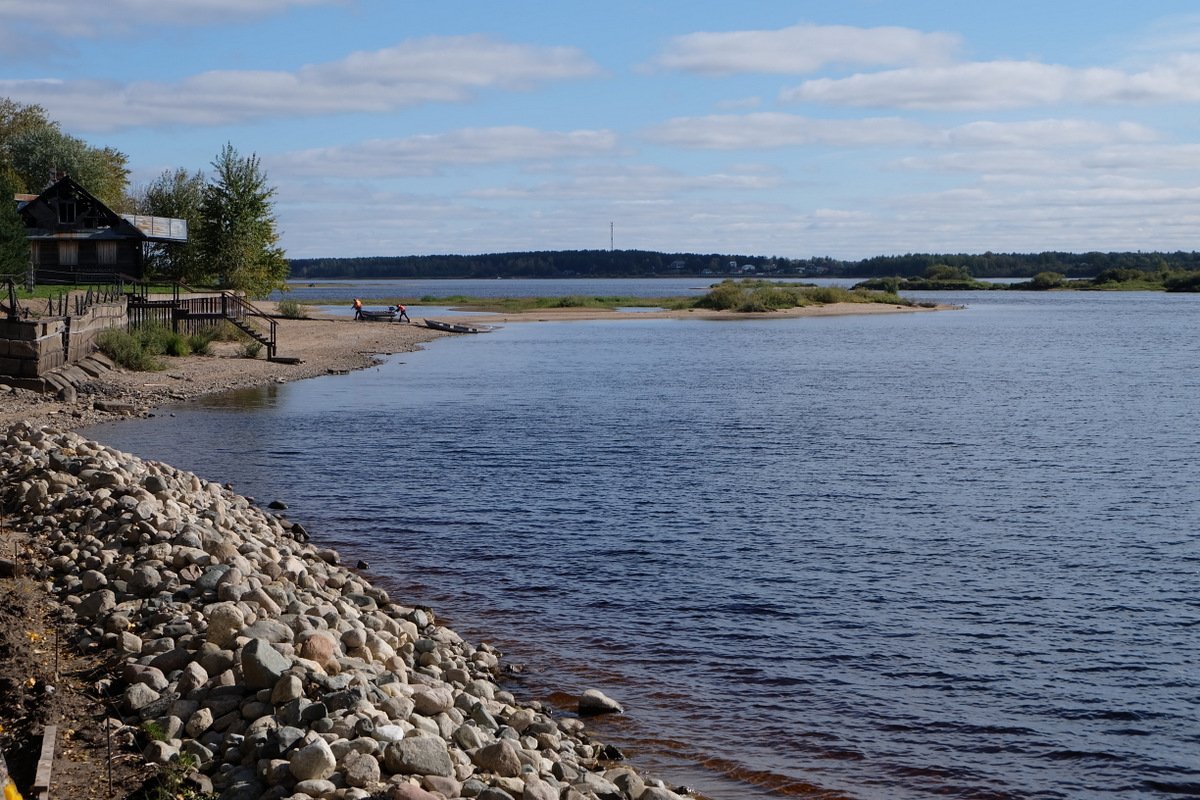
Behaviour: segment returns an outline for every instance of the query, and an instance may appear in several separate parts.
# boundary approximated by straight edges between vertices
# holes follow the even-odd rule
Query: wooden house
[[[36,196],[17,196],[19,212],[25,224],[31,248],[31,259],[37,283],[84,283],[109,280],[119,274],[138,280],[144,279],[144,244],[149,243],[187,242],[187,220],[115,213],[69,176],[64,176]]]

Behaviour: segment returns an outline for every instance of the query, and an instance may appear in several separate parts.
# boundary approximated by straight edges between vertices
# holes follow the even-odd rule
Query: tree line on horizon
[[[591,278],[696,276],[813,277],[915,277],[925,275],[930,268],[949,267],[977,278],[1013,277],[1026,279],[1048,271],[1072,278],[1092,277],[1111,270],[1136,270],[1147,273],[1200,271],[1200,252],[1098,252],[1076,253],[1049,251],[1037,253],[927,254],[884,255],[858,260],[842,260],[825,257],[803,259],[725,254],[670,253],[640,250],[565,250],[498,253],[474,255],[427,255],[290,259],[292,280],[337,279],[466,278]]]

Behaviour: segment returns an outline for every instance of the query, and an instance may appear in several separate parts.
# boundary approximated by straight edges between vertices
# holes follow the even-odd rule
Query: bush
[[[243,342],[241,349],[241,354],[243,358],[256,359],[264,346],[258,341],[253,339],[249,339]]]
[[[305,307],[295,299],[288,298],[279,301],[277,305],[278,313],[283,317],[289,319],[307,319],[308,315]]]
[[[145,345],[140,337],[132,333],[117,329],[111,329],[101,333],[97,340],[99,349],[122,367],[135,371],[160,371],[165,367]]]
[[[1060,287],[1063,285],[1065,278],[1062,274],[1050,271],[1045,271],[1034,275],[1030,282],[1030,288],[1038,290],[1046,290]]]
[[[188,344],[192,353],[199,355],[211,355],[212,351],[212,343],[216,338],[218,330],[214,327],[210,327],[192,334],[187,337]]]

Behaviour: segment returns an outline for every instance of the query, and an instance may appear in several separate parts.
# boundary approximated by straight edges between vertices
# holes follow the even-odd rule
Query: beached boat
[[[389,322],[395,320],[395,312],[388,310],[368,310],[364,309],[359,312],[358,321],[384,321]]]
[[[471,326],[459,323],[450,323],[438,320],[424,319],[423,322],[426,327],[437,330],[458,333],[479,333],[486,332],[488,328],[483,328]]]

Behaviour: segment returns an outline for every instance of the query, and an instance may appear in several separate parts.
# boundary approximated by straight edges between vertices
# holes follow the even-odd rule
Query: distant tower
[[[610,221],[610,252],[613,252],[615,248],[614,245],[615,240],[614,235],[614,223]]]

